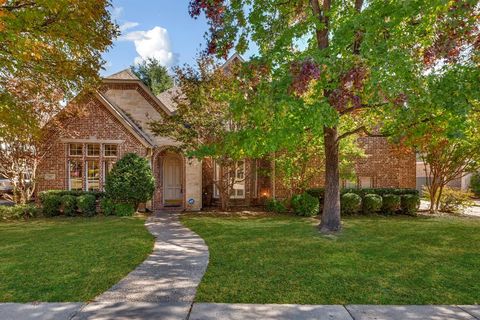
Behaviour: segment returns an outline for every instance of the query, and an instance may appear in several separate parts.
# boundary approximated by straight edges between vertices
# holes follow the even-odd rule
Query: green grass
[[[153,239],[144,226],[144,219],[137,218],[96,217],[92,218],[63,218],[34,220],[26,222],[0,223],[0,302],[65,301],[88,301],[109,288],[125,276],[147,257],[152,250]]]
[[[456,218],[358,217],[344,219],[344,229],[341,234],[334,236],[320,235],[314,225],[319,222],[312,219],[285,216],[250,218],[189,215],[182,218],[183,223],[201,236],[207,242],[210,252],[210,260],[207,272],[198,289],[196,300],[204,302],[251,303],[349,304],[480,304],[480,219]]]

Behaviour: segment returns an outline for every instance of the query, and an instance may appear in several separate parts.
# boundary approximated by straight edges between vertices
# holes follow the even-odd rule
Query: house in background
[[[420,191],[425,187],[427,183],[428,171],[428,165],[426,165],[417,153],[416,160],[416,189]],[[469,190],[470,186],[470,181],[473,173],[468,173],[464,175],[455,179],[447,184],[447,186],[464,191]]]
[[[77,190],[100,190],[104,188],[106,174],[123,155],[132,152],[146,158],[150,163],[156,182],[156,187],[153,199],[148,207],[154,210],[199,210],[205,205],[217,205],[218,192],[213,181],[219,179],[218,168],[212,161],[202,161],[186,158],[178,149],[178,143],[170,138],[155,136],[149,127],[149,122],[162,117],[170,117],[176,112],[172,97],[176,93],[174,88],[156,96],[128,69],[105,78],[100,89],[85,101],[75,107],[81,109],[79,115],[68,119],[64,125],[66,129],[51,138],[51,147],[38,168],[37,191],[54,189]],[[356,165],[357,181],[343,182],[346,187],[378,187],[415,188],[415,154],[388,143],[385,138],[373,137],[366,137],[358,139],[368,157],[358,161]],[[268,197],[284,198],[289,194],[279,179],[275,179],[275,169],[271,162],[263,159],[246,159],[240,162],[235,174],[239,181],[235,184],[232,199],[232,205],[246,206],[260,204]],[[312,186],[323,186],[323,175],[312,181]],[[225,67],[241,58],[237,55],[228,60]],[[66,108],[74,107],[69,104]]]

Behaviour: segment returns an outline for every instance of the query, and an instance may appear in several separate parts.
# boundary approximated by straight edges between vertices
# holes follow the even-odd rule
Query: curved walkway
[[[179,213],[159,213],[154,217],[149,218],[146,223],[147,228],[156,238],[153,251],[145,261],[123,279],[80,310],[73,319],[183,319],[187,318],[195,296],[196,290],[207,268],[209,257],[208,247],[200,237],[185,227],[179,222]]]

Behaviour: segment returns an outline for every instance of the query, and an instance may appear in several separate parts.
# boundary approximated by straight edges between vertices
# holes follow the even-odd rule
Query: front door
[[[164,188],[163,192],[164,196],[164,206],[182,206],[182,180],[181,178],[182,174],[182,170],[181,159],[174,157],[167,157],[164,161]]]

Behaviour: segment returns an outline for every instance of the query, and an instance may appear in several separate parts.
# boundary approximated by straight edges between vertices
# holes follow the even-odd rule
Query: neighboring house
[[[200,161],[184,157],[177,149],[178,143],[167,137],[157,137],[150,131],[148,123],[155,119],[172,116],[175,111],[172,95],[176,89],[170,89],[157,97],[128,69],[104,78],[101,89],[78,106],[81,112],[64,125],[68,128],[52,138],[52,147],[39,166],[37,191],[53,189],[90,190],[102,190],[105,182],[105,176],[115,163],[126,153],[133,152],[145,158],[150,162],[156,181],[156,188],[152,202],[147,206],[155,210],[200,210],[203,206],[216,205],[218,194],[213,182],[218,178],[218,167],[211,161]],[[385,138],[360,138],[360,143],[366,150],[367,157],[356,164],[357,182],[344,182],[345,186],[415,188],[415,156],[413,152],[402,150],[388,143]],[[253,205],[261,203],[268,197],[286,197],[288,193],[275,176],[275,169],[269,161],[247,159],[240,163],[235,174],[238,180],[234,187],[231,204],[236,205]],[[324,178],[320,176],[311,186],[321,186]],[[227,64],[235,60],[230,58]]]
[[[417,153],[416,162],[416,189],[420,191],[427,185],[427,175],[429,171],[429,166],[425,164],[419,155]],[[447,186],[464,191],[469,190],[470,186],[470,181],[473,173],[466,173],[451,181],[447,185]]]

